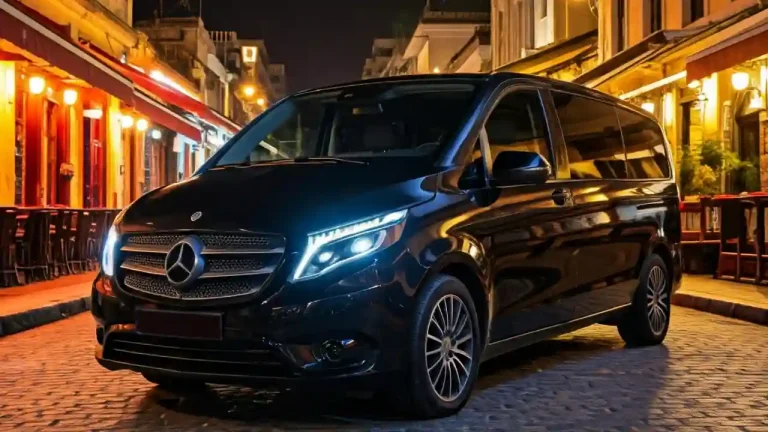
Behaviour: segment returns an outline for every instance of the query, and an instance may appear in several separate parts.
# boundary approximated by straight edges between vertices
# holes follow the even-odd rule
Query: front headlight
[[[306,248],[292,278],[295,281],[316,277],[328,272],[341,265],[363,257],[391,244],[397,240],[401,234],[403,223],[407,214],[407,210],[402,210],[360,222],[309,235]]]
[[[104,247],[102,259],[101,263],[102,265],[102,272],[107,276],[114,276],[114,261],[115,251],[117,240],[117,234],[116,230],[114,226],[112,226],[109,231]]]

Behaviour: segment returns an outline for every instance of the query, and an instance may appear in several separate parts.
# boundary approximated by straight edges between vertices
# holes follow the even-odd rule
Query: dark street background
[[[271,63],[286,63],[289,92],[295,92],[303,89],[360,79],[365,58],[370,55],[373,37],[391,37],[394,26],[399,23],[412,30],[425,4],[424,0],[202,0],[202,17],[208,30],[236,31],[241,39],[265,39]],[[189,9],[183,5],[184,0],[163,0],[164,16],[198,14],[200,0],[189,0]],[[134,21],[151,19],[159,8],[160,0],[134,0]]]

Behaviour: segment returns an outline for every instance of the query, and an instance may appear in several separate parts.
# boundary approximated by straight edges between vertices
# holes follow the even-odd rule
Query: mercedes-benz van
[[[151,191],[123,210],[111,228],[92,295],[99,363],[110,370],[128,369],[142,373],[149,381],[168,387],[221,383],[239,384],[357,382],[396,396],[395,401],[424,417],[453,414],[468,401],[481,362],[521,346],[596,323],[614,325],[629,345],[660,344],[670,323],[670,297],[681,282],[679,195],[669,146],[654,116],[618,99],[576,85],[522,75],[498,73],[488,75],[444,75],[380,79],[302,92],[275,104],[228,142],[189,179]]]

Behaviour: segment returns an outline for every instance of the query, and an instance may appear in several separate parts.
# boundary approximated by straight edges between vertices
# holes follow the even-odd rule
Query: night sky
[[[208,30],[235,30],[240,38],[264,39],[272,63],[286,63],[289,91],[294,92],[308,88],[360,79],[365,59],[370,53],[374,37],[390,37],[395,22],[414,22],[425,5],[426,0],[202,0],[203,19]],[[134,0],[134,21],[151,19],[161,0]],[[179,13],[190,13],[186,10],[177,8],[176,3],[189,1],[191,13],[197,14],[199,0],[162,0],[166,14],[172,14],[169,8],[174,8]]]

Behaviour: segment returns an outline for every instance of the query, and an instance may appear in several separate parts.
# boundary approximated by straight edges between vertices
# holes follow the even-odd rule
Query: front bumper
[[[97,322],[96,358],[101,365],[110,370],[130,369],[139,372],[149,372],[219,383],[240,383],[274,381],[307,381],[335,379],[349,379],[360,380],[386,372],[402,369],[408,331],[412,290],[397,275],[403,272],[381,271],[370,267],[338,282],[324,291],[335,294],[325,298],[296,302],[298,297],[278,294],[266,299],[257,299],[245,304],[200,310],[222,313],[223,332],[221,340],[198,340],[143,334],[136,331],[135,314],[136,307],[177,310],[181,308],[150,303],[118,291],[111,295],[105,293],[102,279],[97,279],[92,290],[92,312]],[[344,294],[338,294],[342,288],[348,291]],[[356,288],[350,292],[349,287],[355,284]],[[360,286],[365,280],[367,287]]]

